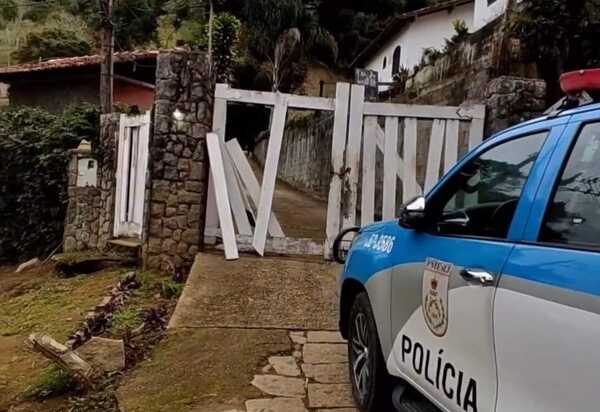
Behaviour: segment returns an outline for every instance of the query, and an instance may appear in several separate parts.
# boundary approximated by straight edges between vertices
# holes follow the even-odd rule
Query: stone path
[[[320,331],[298,332],[290,332],[290,337],[293,347],[293,352],[286,355],[269,357],[268,364],[261,368],[261,373],[254,376],[251,384],[264,393],[265,398],[246,400],[245,405],[247,412],[356,412],[352,398],[347,359],[347,348],[346,343],[338,332]],[[233,410],[229,412],[244,412]]]

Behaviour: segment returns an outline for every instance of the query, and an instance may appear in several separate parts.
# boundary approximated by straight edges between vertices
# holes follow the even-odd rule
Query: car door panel
[[[394,295],[392,310],[394,314],[392,327],[395,338],[391,355],[388,361],[388,369],[398,375],[405,377],[434,398],[447,410],[492,411],[494,406],[496,394],[496,374],[493,347],[492,304],[495,288],[469,283],[459,273],[466,268],[476,268],[485,270],[495,275],[499,274],[513,247],[512,243],[487,241],[472,239],[447,238],[415,233],[408,245],[414,245],[406,253],[418,258],[419,263],[407,263],[396,267],[392,276],[392,290]],[[441,337],[434,335],[424,321],[422,302],[423,280],[425,268],[424,262],[429,258],[452,264],[449,278],[447,303],[448,319],[447,332]]]
[[[597,112],[575,116],[557,145],[532,206],[530,217],[523,233],[523,237],[511,255],[499,283],[494,306],[494,325],[498,370],[498,412],[519,411],[586,411],[597,410],[597,389],[600,378],[600,356],[597,349],[600,345],[600,279],[597,273],[600,266],[600,251],[564,243],[587,224],[598,233],[596,219],[585,216],[561,228],[572,230],[561,240],[549,242],[544,239],[543,231],[557,193],[562,190],[562,198],[572,210],[578,199],[586,199],[589,204],[586,212],[595,211],[600,194],[594,183],[598,176],[597,166],[600,155],[600,126]],[[572,148],[590,120],[596,128],[593,143],[583,141],[579,149]],[[569,171],[567,161],[573,158],[592,156],[586,163],[593,166],[588,170],[580,165]],[[570,189],[562,186],[564,181],[574,186]],[[562,215],[569,216],[566,206]]]

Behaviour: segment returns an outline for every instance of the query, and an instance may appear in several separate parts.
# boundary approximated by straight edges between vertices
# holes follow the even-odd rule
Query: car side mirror
[[[401,212],[400,219],[400,225],[406,228],[419,230],[423,228],[426,220],[426,202],[425,197],[419,196],[406,203]]]

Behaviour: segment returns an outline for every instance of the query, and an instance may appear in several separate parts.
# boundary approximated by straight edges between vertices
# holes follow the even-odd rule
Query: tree
[[[91,54],[92,46],[87,40],[81,38],[75,31],[53,27],[54,28],[45,28],[29,33],[26,37],[24,42],[17,50],[12,53],[12,57],[21,63],[34,62],[39,60],[57,57],[68,57],[86,55]]]

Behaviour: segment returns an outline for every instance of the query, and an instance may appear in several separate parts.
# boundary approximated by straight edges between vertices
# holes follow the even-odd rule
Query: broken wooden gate
[[[324,253],[328,258],[334,237],[345,227],[368,224],[376,220],[394,218],[401,203],[432,188],[442,173],[448,171],[456,162],[461,151],[465,152],[482,141],[484,129],[485,107],[481,105],[454,107],[365,102],[364,86],[338,83],[335,99],[232,89],[222,83],[216,86],[213,125],[213,133],[207,139],[211,168],[207,209],[206,238],[211,240],[218,236],[222,237],[227,258],[236,259],[238,243],[249,243],[260,255],[264,254],[269,234],[284,249],[292,246],[300,253]],[[332,171],[327,214],[326,241],[323,248],[304,243],[301,247],[292,239],[286,238],[272,209],[279,160],[287,113],[290,108],[334,112],[331,163]],[[260,185],[236,140],[226,141],[227,102],[260,104],[274,107],[262,184]],[[381,170],[382,199],[380,203],[381,210],[376,212],[376,170]],[[256,219],[254,229],[249,225],[248,212]],[[426,153],[419,156],[418,143],[427,148]],[[383,158],[378,167],[378,156]]]

